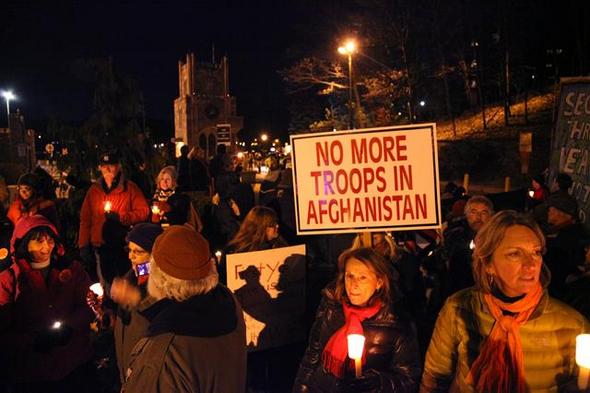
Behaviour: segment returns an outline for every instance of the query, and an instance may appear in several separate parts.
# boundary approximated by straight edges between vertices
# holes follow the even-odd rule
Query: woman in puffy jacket
[[[369,248],[350,249],[340,255],[338,263],[339,271],[336,281],[323,290],[323,298],[318,309],[316,318],[310,334],[308,347],[302,360],[292,392],[414,392],[417,388],[421,372],[418,346],[413,324],[408,316],[391,299],[391,271],[382,257]],[[348,334],[361,334],[365,336],[364,353],[362,359],[362,376],[355,378],[355,369],[353,361],[348,358],[347,338]]]
[[[38,392],[64,392],[85,391],[85,379],[92,368],[90,361],[93,354],[90,341],[90,324],[94,317],[85,300],[91,281],[80,263],[66,258],[55,226],[41,215],[23,217],[17,222],[11,242],[15,262],[10,268],[0,273],[0,307],[2,314],[0,325],[2,372],[7,372],[7,377],[2,379],[3,383],[12,380],[16,386],[15,391]]]
[[[545,239],[537,224],[529,217],[513,211],[501,211],[493,216],[477,233],[473,257],[473,270],[475,286],[460,291],[448,298],[438,317],[426,357],[420,392],[476,392],[480,393],[577,392],[577,369],[575,360],[576,336],[589,330],[588,321],[572,308],[550,297],[546,289],[550,279],[550,272],[543,262]]]

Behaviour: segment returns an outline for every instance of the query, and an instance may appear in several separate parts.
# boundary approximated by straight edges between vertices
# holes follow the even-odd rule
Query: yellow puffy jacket
[[[494,320],[487,308],[479,291],[474,288],[469,288],[458,292],[447,300],[438,317],[426,356],[420,393],[441,392],[475,392],[473,385],[468,384],[465,380],[471,366],[479,354],[479,350],[492,328]],[[520,327],[520,332],[524,356],[526,384],[530,393],[547,392],[577,391],[577,367],[575,361],[575,337],[588,331],[589,323],[582,315],[567,305],[551,297],[545,292],[538,306],[529,320]]]

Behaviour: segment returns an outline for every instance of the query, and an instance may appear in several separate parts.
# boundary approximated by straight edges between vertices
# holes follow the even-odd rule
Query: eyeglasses
[[[138,249],[133,249],[129,247],[125,247],[126,252],[131,255],[135,255],[140,256],[144,255],[149,254],[149,252],[144,250]]]

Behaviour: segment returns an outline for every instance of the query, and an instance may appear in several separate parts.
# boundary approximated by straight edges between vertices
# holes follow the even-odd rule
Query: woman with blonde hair
[[[202,223],[198,214],[192,205],[191,197],[178,191],[177,186],[177,172],[174,166],[166,166],[160,170],[156,178],[156,190],[152,200],[150,218],[151,223],[159,224],[163,226],[189,224],[199,232],[202,230]]]
[[[577,335],[588,331],[588,321],[572,308],[550,297],[546,291],[551,274],[543,262],[545,240],[539,226],[529,217],[510,210],[497,213],[477,232],[473,257],[473,270],[475,286],[457,292],[448,299],[438,317],[426,358],[420,392],[487,392],[512,393],[562,391],[576,391],[575,340]]]

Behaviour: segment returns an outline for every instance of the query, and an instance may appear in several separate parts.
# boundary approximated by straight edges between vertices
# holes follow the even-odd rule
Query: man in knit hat
[[[189,225],[173,225],[157,238],[153,246],[148,285],[148,294],[157,302],[142,313],[150,322],[146,335],[137,343],[131,356],[123,389],[126,393],[153,392],[200,392],[239,393],[245,391],[246,355],[245,326],[241,308],[229,290],[218,282],[218,275],[206,240]]]
[[[567,275],[578,273],[578,265],[584,264],[584,247],[578,240],[585,235],[584,228],[578,222],[578,205],[576,199],[567,193],[561,194],[553,194],[548,200],[548,206],[547,220],[549,227],[549,231],[546,237],[547,241],[547,253],[544,258],[545,262],[550,269],[552,274],[552,278],[549,287],[550,294],[555,297],[562,299],[567,290],[566,285],[566,281]]]
[[[106,151],[99,156],[99,168],[101,176],[87,191],[80,213],[80,225],[78,243],[80,254],[94,277],[93,264],[97,264],[97,274],[102,283],[109,286],[114,277],[124,275],[130,266],[123,249],[125,236],[130,226],[145,221],[149,213],[149,208],[142,192],[136,184],[124,177],[121,170],[120,158],[115,151]]]
[[[123,277],[114,279],[110,293],[113,300],[117,304],[116,313],[116,321],[114,325],[114,333],[117,362],[122,383],[124,382],[125,372],[133,347],[146,332],[149,322],[141,313],[155,302],[153,298],[147,296],[147,285],[149,274],[149,266],[153,245],[156,239],[163,231],[160,225],[148,223],[141,223],[133,226],[126,237],[128,253],[131,264],[131,270]]]

